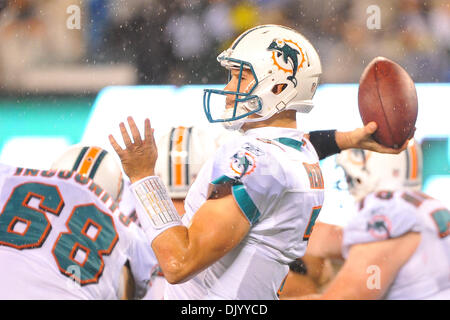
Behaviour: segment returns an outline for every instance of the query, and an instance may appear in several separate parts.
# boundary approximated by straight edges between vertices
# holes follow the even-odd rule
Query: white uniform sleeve
[[[132,244],[129,251],[129,263],[136,287],[135,293],[137,298],[142,298],[146,294],[151,276],[152,269],[154,269],[158,262],[150,245],[143,231],[134,222],[130,226],[130,233],[133,237]]]
[[[378,198],[375,194],[371,194],[364,199],[364,207],[356,214],[344,229],[342,248],[343,256],[346,257],[352,245],[387,240],[393,238],[399,237],[411,231],[419,231],[419,224],[416,213],[416,209],[413,206],[406,203],[397,197],[393,197],[387,200]]]
[[[213,179],[212,184],[217,185],[223,183],[232,183],[232,193],[238,205],[249,221],[253,225],[265,218],[270,211],[282,197],[287,188],[285,174],[280,164],[274,156],[255,145],[245,141],[240,147],[228,148],[223,148],[216,155],[213,170]]]
[[[119,206],[120,210],[123,214],[129,218],[132,218],[133,214],[135,214],[136,206],[136,201],[131,189],[131,183],[127,180],[124,185],[124,186],[120,202],[119,201]]]

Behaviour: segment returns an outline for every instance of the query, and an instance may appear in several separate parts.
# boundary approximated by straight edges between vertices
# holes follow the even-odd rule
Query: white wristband
[[[150,245],[158,235],[169,228],[182,225],[180,217],[171,199],[170,198],[166,188],[161,180],[158,176],[149,176],[138,181],[132,184],[131,187],[137,201],[136,210],[140,223],[150,243]]]

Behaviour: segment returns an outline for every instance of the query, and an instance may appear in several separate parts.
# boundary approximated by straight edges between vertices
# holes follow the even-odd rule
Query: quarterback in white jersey
[[[226,51],[219,55],[218,61],[230,71],[230,80],[224,90],[205,90],[204,109],[209,122],[221,122],[229,129],[242,130],[244,135],[224,144],[217,152],[214,159],[205,163],[187,196],[183,221],[179,218],[163,183],[155,174],[155,164],[158,154],[149,119],[145,120],[144,140],[140,134],[133,119],[128,117],[132,140],[123,122],[119,125],[126,149],[122,149],[113,136],[109,136],[112,145],[121,159],[125,173],[129,176],[138,203],[137,213],[166,278],[171,285],[166,289],[166,299],[277,299],[277,291],[283,287],[283,281],[288,271],[288,264],[302,255],[323,201],[323,180],[318,162],[318,153],[302,132],[297,130],[296,112],[308,112],[313,108],[312,100],[321,72],[320,60],[314,47],[301,34],[289,28],[275,25],[266,25],[253,28],[240,35]],[[370,135],[377,125],[345,134],[328,137],[335,152],[350,145],[374,145]],[[217,118],[210,102],[213,95],[223,97],[222,112]]]
[[[144,234],[139,229],[117,210],[117,203],[102,188],[87,177],[72,171],[48,170],[44,171],[0,165],[0,202],[1,206],[0,225],[0,299],[117,299],[123,297],[120,280],[123,267],[128,261],[133,274],[137,294],[144,295],[149,277],[149,269],[157,262],[148,253],[148,245]]]
[[[420,192],[422,160],[420,148],[417,144],[411,143],[407,150],[398,155],[385,155],[358,150],[343,151],[338,157],[338,163],[344,168],[351,193],[359,203],[359,211],[343,229],[341,253],[346,260],[341,270],[320,298],[327,299],[450,299],[450,211],[439,201]]]
[[[247,131],[243,137],[234,140],[222,146],[217,152],[215,157],[204,166],[189,192],[185,203],[186,213],[183,218],[184,225],[190,225],[194,215],[206,200],[224,196],[222,192],[231,192],[239,207],[250,225],[249,232],[233,250],[187,283],[169,286],[166,293],[167,299],[211,299],[215,298],[236,299],[276,299],[279,290],[288,271],[288,264],[297,258],[303,256],[310,233],[323,201],[323,181],[316,152],[308,140],[296,129],[278,128],[260,128]],[[198,293],[193,297],[192,292]]]

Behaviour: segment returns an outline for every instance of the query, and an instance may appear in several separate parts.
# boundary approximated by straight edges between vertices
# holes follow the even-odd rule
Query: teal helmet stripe
[[[176,128],[173,127],[170,132],[169,136],[168,157],[168,183],[169,187],[173,186],[172,167],[172,152],[174,135]]]
[[[255,30],[268,27],[268,25],[264,25],[262,26],[258,26],[254,28],[247,31],[240,36],[233,44],[231,48],[234,49],[235,49],[239,42],[247,35],[253,31],[255,31]]]
[[[407,148],[405,153],[406,157],[406,179],[408,179],[410,175],[410,154],[409,156],[410,151],[409,148]]]
[[[86,153],[89,148],[90,147],[83,147],[76,160],[74,166],[73,165],[72,171],[77,171],[80,164]]]
[[[189,127],[188,129],[187,127],[186,144],[186,156],[185,171],[186,185],[190,185],[191,184],[189,171],[190,159],[190,141],[193,127]]]
[[[104,149],[100,154],[96,160],[90,173],[89,176],[90,179],[94,179],[96,173],[104,157],[105,157],[107,153]]]

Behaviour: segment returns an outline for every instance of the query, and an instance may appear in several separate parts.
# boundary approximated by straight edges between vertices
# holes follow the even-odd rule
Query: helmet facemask
[[[238,121],[258,112],[262,109],[262,101],[258,96],[253,94],[259,83],[258,78],[251,64],[245,61],[234,59],[227,56],[228,50],[219,55],[218,60],[221,64],[221,65],[229,70],[229,80],[231,80],[231,69],[239,70],[238,81],[237,87],[235,91],[209,89],[205,89],[204,92],[203,104],[205,113],[209,121],[213,123],[220,122],[224,124],[225,128],[235,130],[239,129],[245,121]],[[244,70],[250,70],[254,78],[248,86],[241,89],[241,80]],[[232,95],[233,95],[235,100],[232,108],[227,108],[223,111],[223,107],[226,97]],[[222,96],[221,102],[211,103],[211,96],[216,95]],[[211,110],[212,104],[216,108],[221,108],[219,109]]]
[[[339,165],[341,166],[344,172],[346,181],[348,188],[349,193],[354,197],[356,202],[358,202],[364,198],[368,194],[377,188],[378,182],[379,182],[377,176],[371,174],[369,170],[366,165],[367,160],[365,151],[359,150],[357,151],[362,151],[363,158],[362,162],[358,163],[352,162],[350,165],[347,160],[342,161],[340,158],[338,161]]]
[[[360,201],[369,193],[381,191],[394,191],[402,189],[413,191],[420,191],[422,184],[422,153],[419,145],[413,139],[408,146],[407,149],[398,154],[384,154],[358,149],[353,149],[342,151],[337,157],[337,164],[343,168],[346,176],[349,191],[354,197],[356,201]]]

